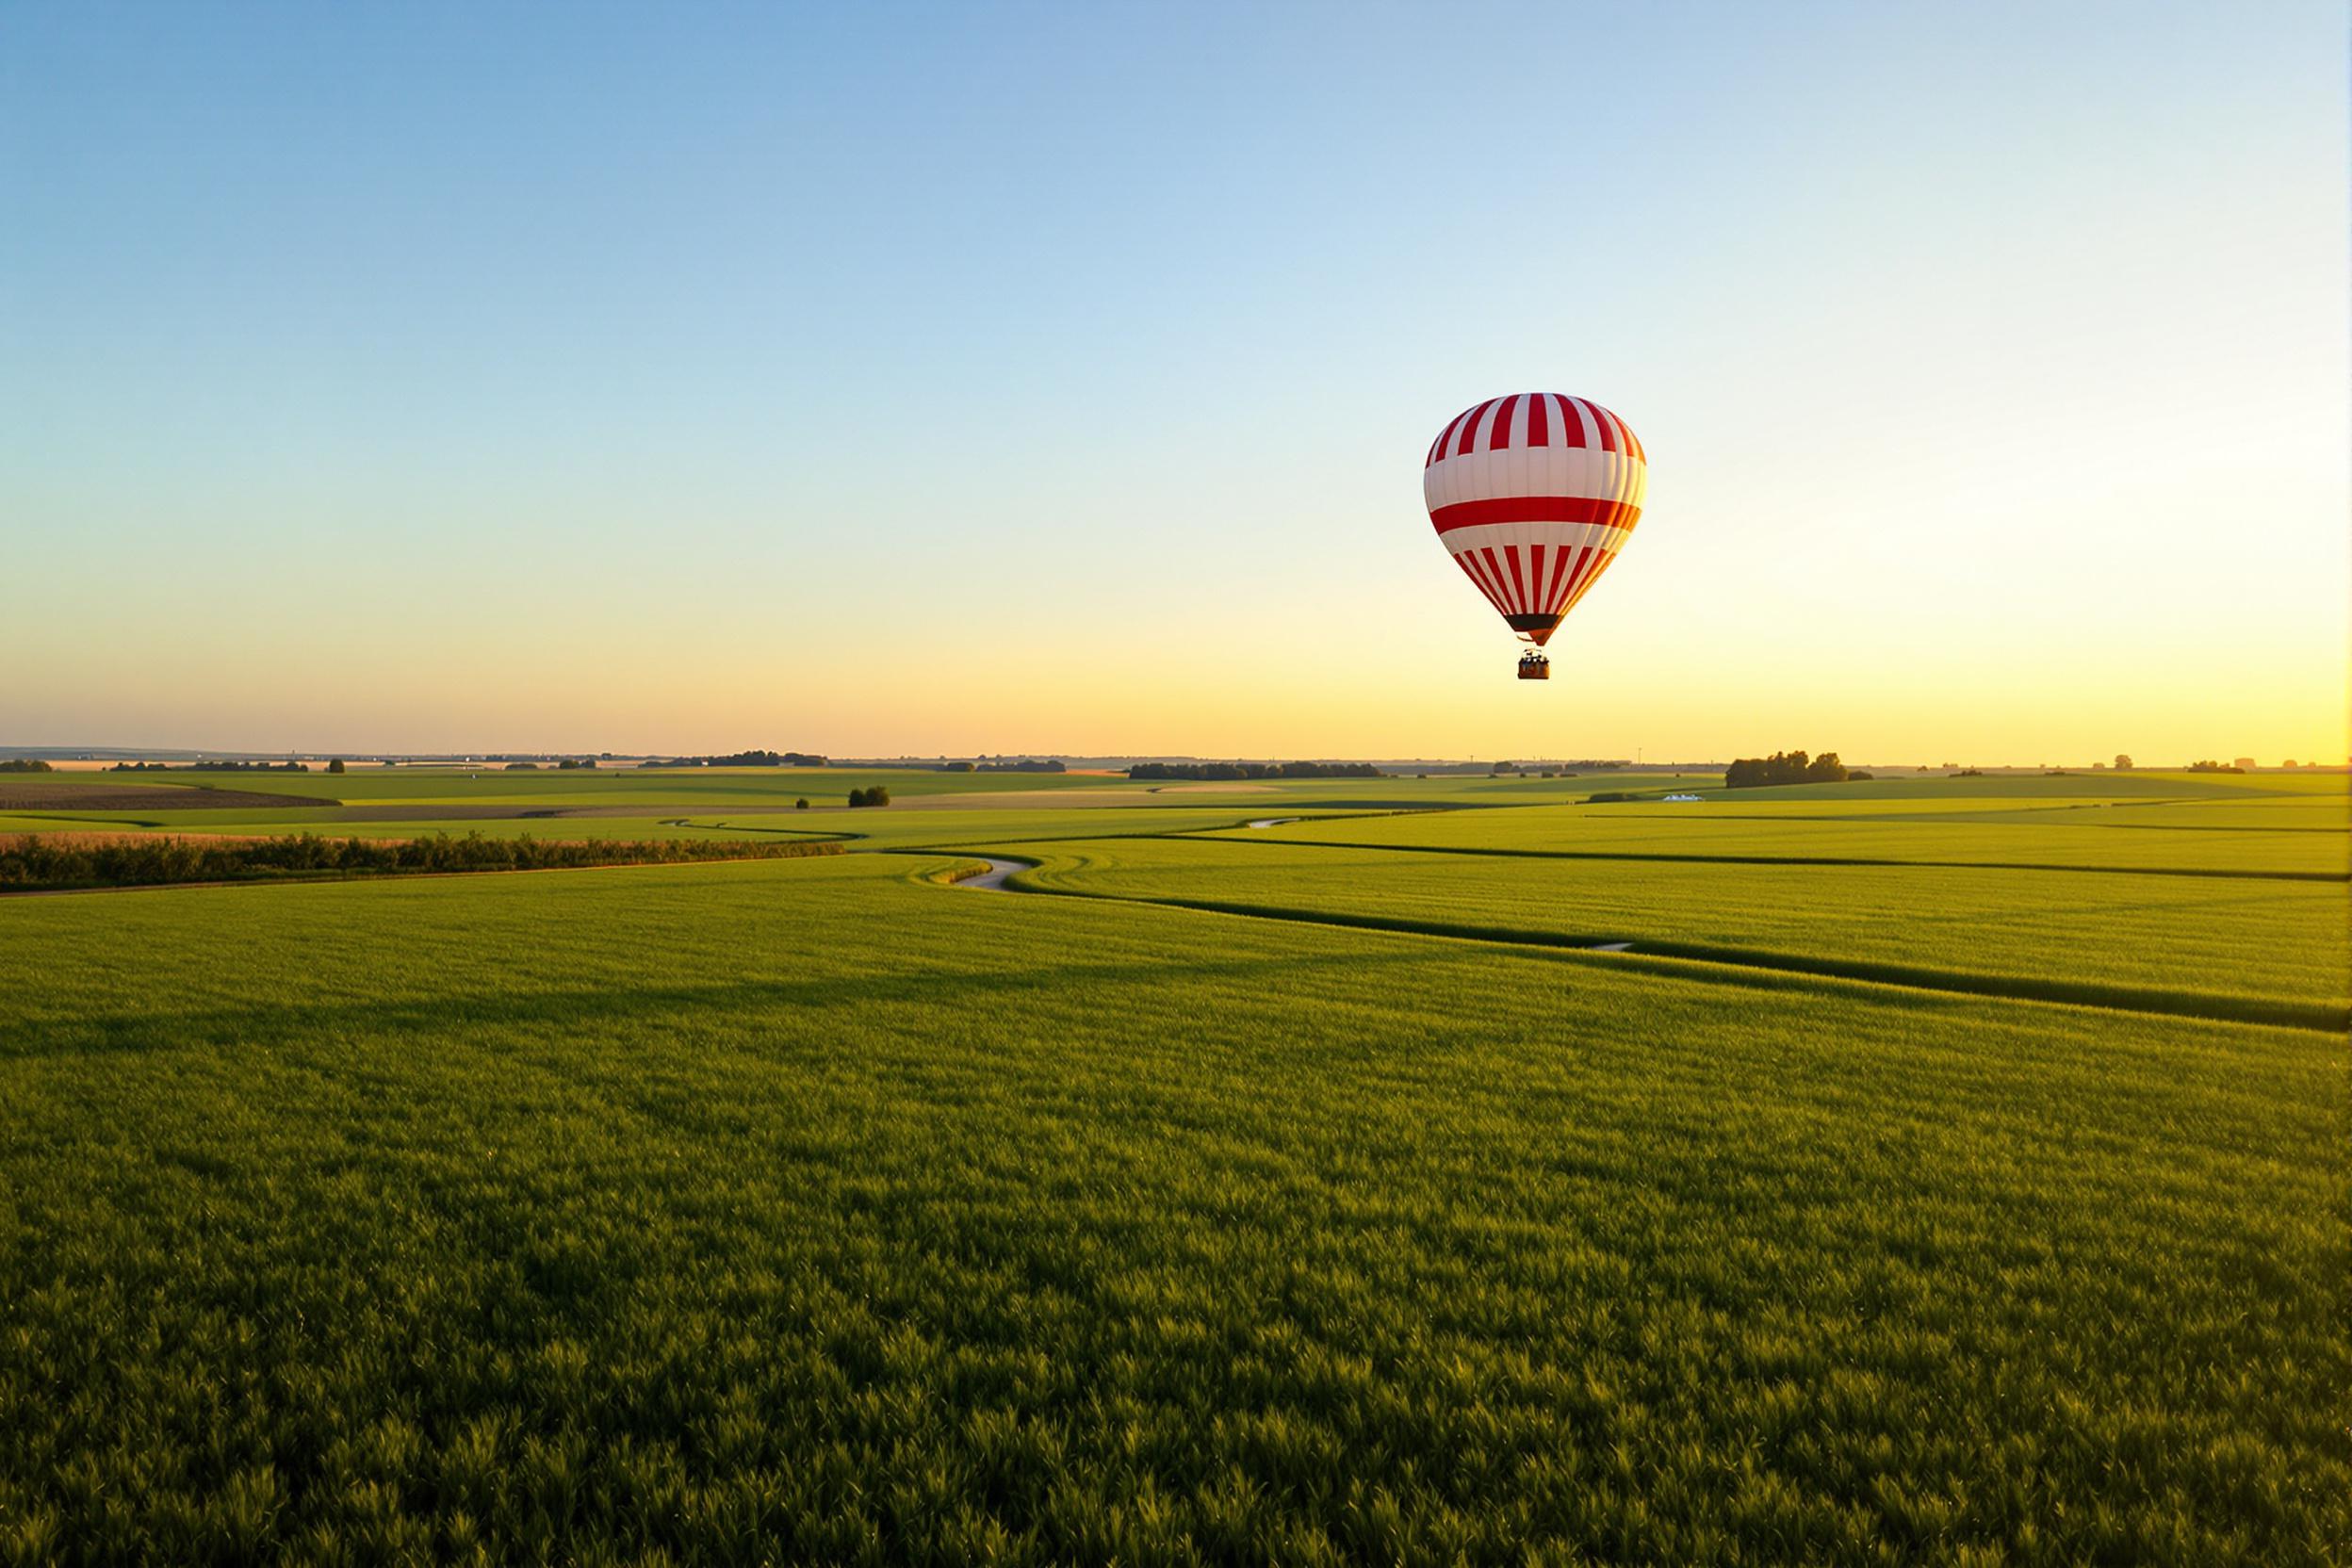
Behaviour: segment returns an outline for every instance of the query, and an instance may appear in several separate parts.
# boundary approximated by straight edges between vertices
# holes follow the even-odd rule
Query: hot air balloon
[[[1458,565],[1530,647],[1519,662],[1522,679],[1548,679],[1548,657],[1541,651],[1565,616],[1609,565],[1639,520],[1646,491],[1646,461],[1641,443],[1619,416],[1588,400],[1547,392],[1493,398],[1463,412],[1446,426],[1429,450],[1424,476],[1425,499],[1436,533]]]

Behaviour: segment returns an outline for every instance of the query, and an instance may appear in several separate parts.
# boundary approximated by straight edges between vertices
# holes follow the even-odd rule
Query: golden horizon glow
[[[990,15],[1010,78],[975,80],[957,23],[907,41],[870,17],[831,17],[821,39],[753,11],[675,16],[630,41],[526,28],[548,97],[526,111],[431,51],[388,62],[352,18],[320,17],[302,38],[159,13],[136,40],[71,10],[0,16],[0,49],[21,63],[0,139],[50,152],[0,166],[12,227],[0,400],[0,743],[363,751],[805,749],[852,757],[988,752],[1282,757],[1735,756],[1800,745],[1862,761],[2016,763],[2346,756],[2352,334],[2341,13],[2182,13],[2143,29],[2036,7],[2024,52],[1975,9],[1788,14],[1724,6],[1705,28],[1638,9],[1578,22],[1616,65],[1576,93],[1570,137],[1546,52],[1505,59],[1386,12],[1332,32],[1208,12]],[[1514,682],[1515,642],[1432,539],[1419,498],[1420,458],[1442,421],[1479,398],[1533,385],[1596,397],[1641,433],[1651,485],[1637,534],[1553,642],[1554,680]],[[655,143],[615,127],[615,99],[658,105]],[[1471,131],[1506,163],[1463,181]],[[900,63],[879,121],[871,50]],[[797,48],[841,71],[774,70]]]

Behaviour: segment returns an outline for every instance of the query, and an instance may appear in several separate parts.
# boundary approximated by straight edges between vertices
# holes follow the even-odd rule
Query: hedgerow
[[[841,852],[837,843],[796,841],[749,841],[707,840],[620,841],[543,841],[527,836],[492,839],[476,832],[458,838],[443,833],[413,840],[332,839],[307,833],[259,839],[189,838],[162,836],[26,835],[0,840],[0,891],[287,878],[538,870],[794,858]]]

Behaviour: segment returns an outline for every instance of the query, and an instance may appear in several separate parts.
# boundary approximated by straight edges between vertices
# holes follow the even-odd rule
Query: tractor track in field
[[[2101,1010],[2286,1027],[2340,1034],[2352,1024],[2352,1007],[2337,1004],[2309,1003],[1930,969],[1883,962],[1825,958],[1735,946],[1597,934],[1533,933],[1502,928],[1190,898],[1152,897],[1014,885],[1009,879],[1037,863],[968,851],[911,849],[886,853],[923,854],[984,861],[986,870],[950,877],[948,886],[1047,897],[1074,898],[1477,943],[1513,950],[1522,956],[1606,954],[1611,961],[1651,972],[1724,984],[1790,986],[1828,981],[1939,994],[2098,1008]]]
[[[1275,846],[1510,858],[1610,860],[1703,864],[1821,866],[1826,867],[2011,871],[2336,883],[2352,881],[2352,871],[2316,871],[2128,866],[2091,866],[2064,863],[1937,860],[1821,855],[1785,855],[1772,856],[1627,850],[1564,850],[1498,847],[1368,843],[1271,837],[1250,841]],[[1216,836],[1231,829],[1196,829],[1154,836],[1233,842]]]

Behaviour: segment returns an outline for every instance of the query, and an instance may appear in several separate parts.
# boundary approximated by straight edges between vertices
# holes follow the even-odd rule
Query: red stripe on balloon
[[[1487,569],[1496,585],[1498,594],[1512,610],[1516,608],[1511,604],[1509,590],[1505,582],[1503,569],[1496,557],[1493,547],[1481,547],[1478,552],[1484,560]]]
[[[1453,454],[1457,456],[1465,455],[1470,449],[1475,439],[1480,418],[1495,400],[1491,399],[1478,405],[1467,415]]]
[[[1581,449],[1589,445],[1588,433],[1576,400],[1566,395],[1553,395],[1560,412],[1562,433],[1561,446]]]
[[[1568,603],[1573,604],[1592,583],[1613,557],[1614,552],[1595,547],[1580,564],[1571,582]]]
[[[1550,578],[1545,588],[1543,602],[1548,612],[1557,609],[1561,597],[1565,575],[1575,554],[1574,547],[1563,545],[1556,550]]]
[[[1599,442],[1603,450],[1613,452],[1618,449],[1609,421],[1597,404],[1580,399],[1576,400],[1591,415],[1598,434]]]
[[[1429,515],[1440,535],[1463,527],[1512,523],[1576,523],[1630,528],[1640,513],[1637,506],[1602,498],[1560,496],[1524,496],[1494,498],[1455,503],[1434,509]]]
[[[1530,448],[1549,446],[1548,422],[1548,394],[1530,394],[1527,399],[1528,414],[1527,435],[1527,445]]]
[[[1459,415],[1446,426],[1433,445],[1425,467],[1432,466],[1446,455],[1446,447],[1466,414]]]
[[[1475,551],[1465,551],[1454,557],[1498,612],[1506,614],[1511,613],[1499,588],[1488,576],[1485,567]]]
[[[1505,397],[1494,417],[1486,449],[1490,451],[1509,448],[1511,423],[1520,396],[1515,394]]]

